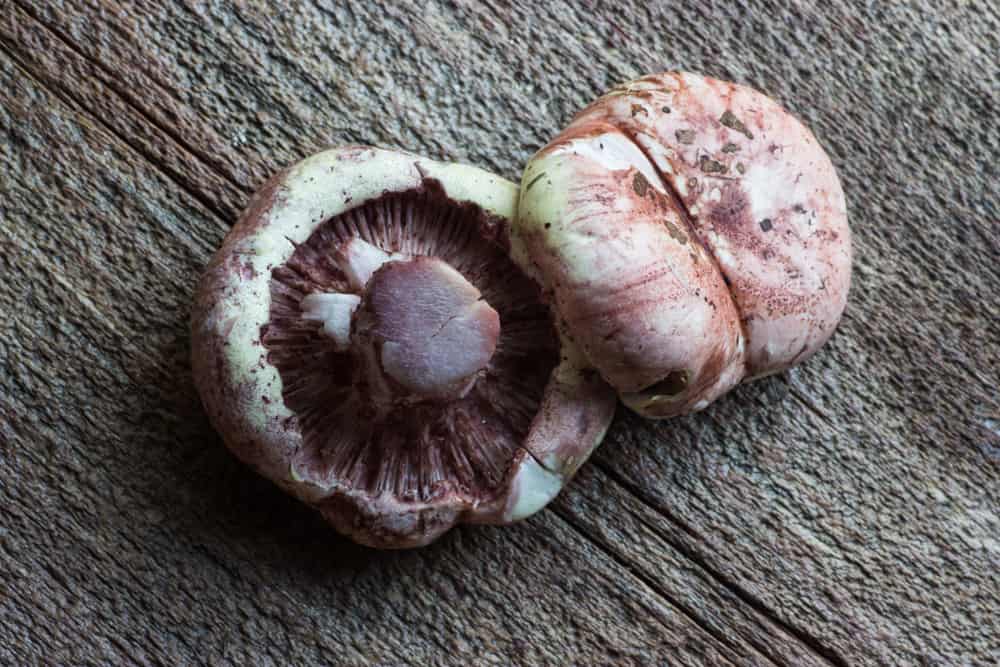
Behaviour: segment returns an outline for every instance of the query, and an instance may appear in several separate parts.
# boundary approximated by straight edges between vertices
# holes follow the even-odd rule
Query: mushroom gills
[[[530,266],[511,256],[510,225],[517,208],[517,186],[488,172],[464,165],[440,163],[403,152],[351,145],[318,153],[274,175],[254,197],[207,266],[199,285],[192,314],[192,370],[207,413],[230,451],[261,474],[318,511],[340,532],[361,543],[385,549],[426,545],[458,523],[507,523],[534,513],[552,499],[604,436],[616,406],[613,390],[582,364],[582,354],[562,334]]]
[[[387,495],[405,503],[462,502],[485,507],[509,490],[524,454],[522,445],[540,410],[543,394],[559,359],[559,339],[538,285],[513,263],[501,242],[489,234],[503,232],[477,207],[452,201],[437,187],[426,185],[417,189],[383,195],[322,222],[271,278],[271,319],[263,342],[283,381],[285,402],[301,423],[303,443],[294,461],[297,478],[324,488],[337,484],[358,494]]]

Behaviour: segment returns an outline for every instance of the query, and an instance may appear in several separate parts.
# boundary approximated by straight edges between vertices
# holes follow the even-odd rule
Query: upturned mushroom
[[[192,351],[195,380],[212,423],[238,458],[321,512],[340,531],[359,542],[380,548],[425,545],[459,522],[505,523],[531,515],[551,500],[603,437],[615,409],[615,394],[558,329],[537,282],[509,256],[509,229],[517,204],[517,186],[481,170],[368,147],[352,147],[322,152],[276,175],[257,195],[210,262],[198,289],[192,323]]]
[[[566,129],[530,160],[523,174],[518,220],[512,239],[515,257],[549,288],[553,306],[590,363],[619,391],[624,403],[646,417],[667,417],[702,408],[741,381],[779,372],[808,358],[830,337],[844,309],[850,281],[851,247],[843,192],[831,161],[809,130],[771,99],[747,87],[685,73],[666,73],[644,77],[615,88],[579,113]]]

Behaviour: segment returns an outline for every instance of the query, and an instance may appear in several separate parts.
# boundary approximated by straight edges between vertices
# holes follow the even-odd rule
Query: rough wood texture
[[[992,2],[858,6],[854,3],[709,3],[596,5],[455,2],[343,6],[318,0],[277,11],[265,3],[0,2],[0,306],[6,314],[0,339],[0,664],[210,663],[215,664],[995,664],[1000,661],[1000,219],[997,192],[999,18]],[[190,386],[186,315],[196,275],[251,191],[269,172],[327,144],[358,142],[404,147],[435,157],[469,161],[517,180],[521,164],[583,104],[616,82],[666,68],[683,68],[751,84],[778,98],[813,128],[841,171],[855,235],[855,282],[845,320],[830,345],[798,371],[746,386],[698,416],[652,424],[622,412],[603,448],[550,510],[508,529],[462,528],[422,552],[375,553],[340,540],[313,515],[236,464],[211,431]]]

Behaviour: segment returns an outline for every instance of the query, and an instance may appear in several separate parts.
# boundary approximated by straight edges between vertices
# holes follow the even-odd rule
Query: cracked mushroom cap
[[[809,130],[771,99],[747,87],[685,73],[666,73],[644,77],[618,87],[585,108],[560,135],[531,159],[523,175],[519,214],[512,241],[518,256],[551,289],[554,306],[585,355],[634,410],[649,417],[666,417],[700,409],[742,380],[779,372],[809,357],[830,337],[844,309],[850,281],[851,245],[843,192],[831,161]]]
[[[526,517],[548,504],[602,438],[614,413],[614,393],[556,327],[535,281],[510,258],[508,233],[517,202],[517,186],[481,170],[373,148],[353,147],[322,152],[276,175],[258,193],[209,264],[198,289],[192,323],[192,358],[196,384],[213,424],[238,458],[321,512],[339,531],[376,548],[425,545],[459,522],[505,523]]]

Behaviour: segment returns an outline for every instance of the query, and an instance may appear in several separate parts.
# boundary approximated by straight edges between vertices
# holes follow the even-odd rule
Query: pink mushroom
[[[613,415],[615,389],[628,406],[646,416],[665,417],[701,409],[739,382],[783,370],[811,356],[833,333],[845,306],[850,281],[851,247],[843,193],[830,160],[809,131],[773,101],[749,88],[683,73],[666,73],[631,81],[595,101],[528,163],[521,188],[481,170],[363,146],[322,152],[276,175],[257,195],[210,263],[199,288],[191,325],[195,381],[213,423],[237,457],[320,511],[341,532],[377,548],[425,545],[459,522],[505,523],[528,516],[548,504],[601,440]]]
[[[536,283],[508,254],[509,228],[517,202],[517,186],[473,167],[438,163],[405,153],[355,147],[322,152],[278,174],[257,194],[208,267],[199,287],[192,324],[192,357],[196,383],[211,420],[232,451],[247,464],[320,511],[338,530],[362,543],[382,548],[425,545],[459,522],[505,523],[531,515],[550,501],[603,437],[614,411],[615,394],[559,331]]]
[[[645,416],[666,417],[702,408],[741,381],[781,371],[808,358],[830,337],[844,309],[850,281],[851,247],[844,197],[832,163],[812,134],[774,101],[750,88],[685,73],[668,73],[643,77],[614,89],[583,110],[563,132],[531,159],[523,175],[519,215],[512,239],[515,254],[551,292],[552,303],[587,358],[620,393],[624,403]]]

